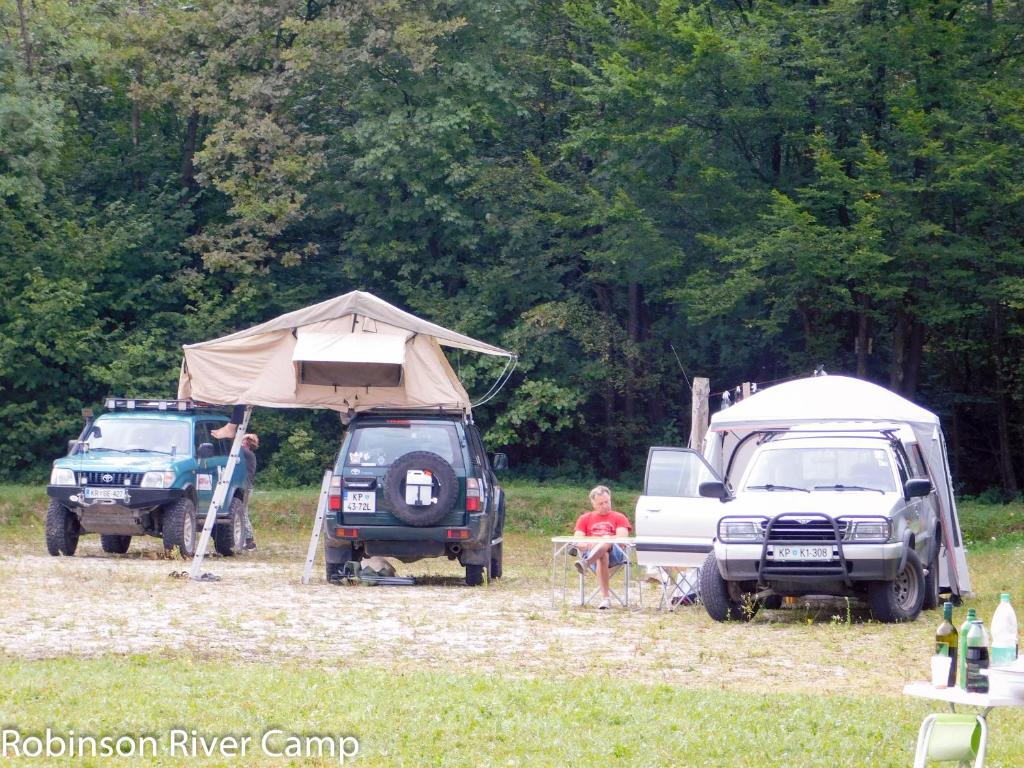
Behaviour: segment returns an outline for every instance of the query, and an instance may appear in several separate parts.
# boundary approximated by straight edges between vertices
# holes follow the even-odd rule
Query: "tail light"
[[[481,512],[481,498],[480,481],[476,478],[467,478],[466,499],[466,508],[467,512]]]
[[[342,477],[339,475],[333,475],[330,481],[328,500],[329,500],[329,511],[340,511],[342,508]]]

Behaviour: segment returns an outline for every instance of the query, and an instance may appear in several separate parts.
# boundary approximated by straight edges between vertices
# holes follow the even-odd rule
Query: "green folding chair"
[[[985,719],[979,715],[950,713],[928,715],[922,723],[919,733],[915,755],[914,768],[925,768],[929,764],[939,762],[957,762],[962,768],[970,768],[973,760],[973,768],[983,768],[987,741],[987,725]]]

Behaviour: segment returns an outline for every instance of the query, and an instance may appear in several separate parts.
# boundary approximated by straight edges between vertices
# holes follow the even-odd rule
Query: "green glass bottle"
[[[951,602],[945,602],[943,606],[943,620],[936,630],[936,654],[947,656],[951,659],[948,681],[948,687],[954,687],[957,677],[957,661],[959,654],[958,631],[952,623],[952,616],[953,606]]]
[[[967,638],[965,657],[965,691],[975,693],[987,693],[989,689],[989,681],[986,671],[989,666],[989,641],[983,624],[979,619],[971,623]]]
[[[966,648],[967,636],[972,624],[977,619],[976,612],[976,608],[968,608],[967,618],[961,626],[959,632],[959,641],[957,661],[957,682],[960,688],[966,689]]]

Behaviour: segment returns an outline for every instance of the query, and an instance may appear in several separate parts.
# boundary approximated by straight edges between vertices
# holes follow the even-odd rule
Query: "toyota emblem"
[[[106,473],[101,476],[102,483],[111,483],[114,481],[114,477],[111,473]]]

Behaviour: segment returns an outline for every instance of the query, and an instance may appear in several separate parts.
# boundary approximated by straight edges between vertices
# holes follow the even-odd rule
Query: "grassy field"
[[[152,652],[97,652],[73,641],[36,659],[29,642],[27,652],[0,652],[0,728],[32,733],[153,736],[160,747],[156,757],[83,760],[24,758],[15,765],[181,765],[190,761],[168,753],[172,728],[205,736],[250,736],[246,758],[214,756],[199,762],[211,765],[338,765],[337,756],[272,757],[261,752],[260,736],[273,727],[290,734],[357,738],[356,766],[482,765],[779,766],[908,766],[920,718],[940,707],[898,695],[903,681],[922,676],[936,612],[911,625],[883,626],[836,610],[771,612],[750,625],[717,625],[697,607],[673,614],[641,613],[602,617],[591,611],[539,611],[525,606],[544,590],[548,535],[566,531],[585,503],[586,488],[512,483],[508,488],[510,548],[507,578],[487,592],[459,589],[443,578],[419,593],[283,589],[280,605],[271,605],[274,586],[299,558],[311,519],[316,489],[258,492],[252,507],[261,542],[259,561],[234,563],[243,582],[259,563],[271,571],[269,583],[260,584],[262,607],[198,625],[170,618]],[[41,517],[47,498],[38,488],[0,486],[0,561],[9,577],[0,576],[0,623],[13,622],[7,636],[43,626],[57,637],[75,637],[76,617],[58,621],[36,602],[38,595],[80,585],[72,613],[99,615],[109,568],[120,565],[108,594],[125,612],[146,613],[147,595],[161,593],[152,608],[173,608],[178,591],[168,591],[165,565],[142,558],[112,560],[92,550],[66,564],[43,556]],[[960,506],[977,596],[971,601],[987,620],[1001,589],[1024,597],[1024,506]],[[1005,709],[991,714],[990,767],[1024,766],[1024,713]],[[444,604],[504,609],[503,625],[491,613],[478,629],[481,647],[516,646],[473,656],[445,648],[446,625],[454,643],[474,617],[445,616]],[[385,639],[361,631],[358,616],[385,606],[409,620],[413,634]],[[628,651],[613,662],[581,657],[584,633],[612,630],[610,646]],[[328,598],[332,603],[315,626],[288,628],[291,615]],[[111,612],[109,647],[135,622]],[[17,595],[18,572],[35,578],[33,596]],[[614,506],[631,513],[636,493],[617,492]],[[268,624],[280,633],[247,643],[246,634]],[[565,632],[539,652],[525,639]],[[413,613],[419,601],[430,601],[429,620]],[[316,643],[294,642],[304,632],[316,633]],[[743,678],[746,669],[764,670],[752,679]],[[363,650],[347,654],[343,646],[355,643]]]
[[[637,685],[626,679],[595,679],[577,687],[539,679],[522,679],[498,669],[494,675],[399,673],[371,668],[337,668],[306,664],[264,665],[145,657],[0,663],[7,684],[0,700],[0,721],[18,724],[25,733],[55,724],[65,733],[153,735],[161,742],[159,757],[146,764],[181,765],[184,761],[166,755],[173,727],[207,736],[229,734],[254,736],[245,765],[281,765],[284,761],[261,754],[260,736],[273,727],[292,733],[355,737],[360,745],[355,764],[374,766],[526,766],[601,765],[660,766],[823,766],[908,766],[918,723],[931,708],[911,701],[835,695],[747,694],[663,685]],[[994,733],[990,766],[1020,765],[1022,717],[999,711],[991,717]],[[235,759],[215,758],[203,762],[212,765],[236,765]],[[333,765],[339,761],[312,759],[295,763]]]

